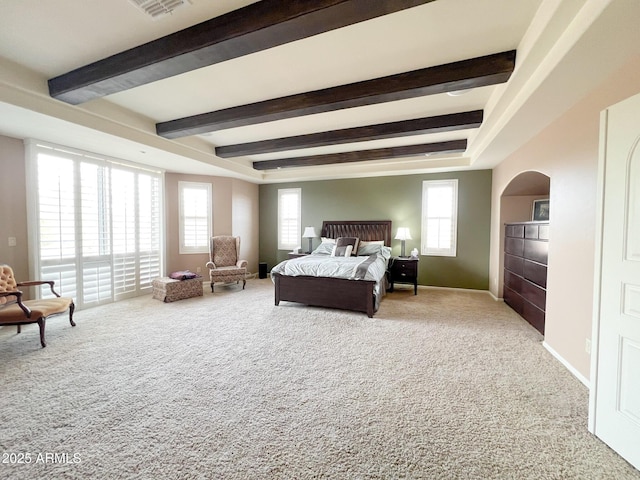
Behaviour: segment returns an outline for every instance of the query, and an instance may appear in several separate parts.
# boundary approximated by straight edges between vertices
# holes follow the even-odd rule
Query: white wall
[[[523,172],[533,170],[541,172],[550,177],[550,233],[545,341],[569,366],[588,379],[590,368],[590,358],[585,349],[585,340],[591,336],[595,251],[596,199],[599,127],[599,114],[605,107],[640,92],[640,58],[635,58],[561,117],[517,151],[505,159],[493,172],[492,199],[492,232],[490,260],[490,283],[492,293],[497,296],[501,290],[502,251],[501,196],[505,188],[514,177]]]
[[[530,221],[532,217],[533,204],[534,200],[544,198],[545,195],[523,195],[521,196],[505,196],[501,203],[502,223],[515,222]]]
[[[258,185],[236,179],[224,177],[167,173],[165,177],[166,239],[166,274],[173,271],[188,269],[196,273],[199,267],[203,276],[208,279],[208,272],[204,266],[209,259],[209,253],[195,254],[179,254],[179,233],[178,182],[185,181],[211,183],[213,188],[213,235],[239,235],[241,239],[241,254],[248,262],[248,268],[250,272],[257,272],[258,264],[258,207],[259,189]]]
[[[241,250],[242,259],[247,260],[249,273],[257,273],[258,269],[259,235],[258,221],[259,213],[259,189],[258,185],[249,183],[241,180],[232,179],[232,233],[241,237]]]

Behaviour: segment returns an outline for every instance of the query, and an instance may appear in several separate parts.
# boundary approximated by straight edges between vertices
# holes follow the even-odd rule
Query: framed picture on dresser
[[[533,202],[532,221],[549,221],[549,199],[541,199],[539,200],[534,200]]]

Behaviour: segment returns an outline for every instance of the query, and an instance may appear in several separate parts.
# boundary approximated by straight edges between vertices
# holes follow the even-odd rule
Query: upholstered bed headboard
[[[345,237],[357,237],[362,241],[369,241],[384,240],[386,246],[391,246],[392,232],[392,222],[389,220],[380,220],[376,221],[323,221],[321,236],[330,238]]]

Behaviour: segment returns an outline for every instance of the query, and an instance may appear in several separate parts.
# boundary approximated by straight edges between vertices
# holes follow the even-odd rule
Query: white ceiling
[[[245,56],[74,106],[55,100],[48,96],[46,80],[87,64],[253,3],[246,0],[191,0],[191,5],[155,21],[141,13],[129,0],[0,0],[0,134],[21,138],[35,138],[185,173],[231,176],[258,183],[372,175],[388,175],[468,168],[492,168],[633,56],[640,54],[637,24],[640,17],[640,1],[621,0],[441,0]],[[395,74],[517,48],[516,69],[507,84],[475,89],[462,96],[435,95],[224,130],[172,141],[155,135],[155,123],[229,107]],[[485,121],[480,129],[340,145],[230,159],[216,158],[213,147],[471,110],[485,109]],[[425,143],[466,138],[469,142],[466,153],[315,167],[303,167],[269,171],[254,171],[251,162],[278,158]]]

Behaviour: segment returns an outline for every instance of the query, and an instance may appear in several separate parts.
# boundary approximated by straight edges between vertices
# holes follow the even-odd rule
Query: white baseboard
[[[544,341],[542,343],[545,349],[548,351],[566,368],[582,383],[590,390],[590,381],[586,378],[571,365],[557,352]]]
[[[423,285],[418,285],[418,289],[432,289],[436,290],[455,291],[459,292],[478,293],[489,294],[495,299],[492,294],[487,290],[471,289],[462,288],[446,287],[433,286]]]
[[[495,301],[503,302],[504,300],[503,298],[495,296],[489,289],[487,292],[492,298]]]

